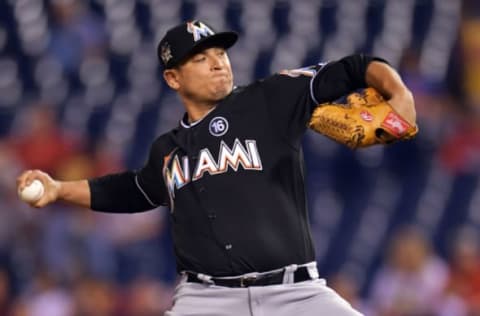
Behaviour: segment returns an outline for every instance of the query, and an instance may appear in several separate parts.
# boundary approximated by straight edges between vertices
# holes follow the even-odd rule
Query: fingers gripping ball
[[[29,185],[24,188],[23,190],[19,191],[19,197],[24,201],[28,203],[32,203],[38,201],[43,195],[45,190],[43,185],[42,182],[36,179]]]
[[[390,105],[377,91],[372,88],[368,88],[360,93],[353,93],[347,96],[346,103],[328,103],[320,104],[315,110],[308,125],[312,129],[328,137],[353,149],[361,147],[366,147],[377,144],[388,144],[400,140],[407,140],[413,138],[418,132],[418,127],[410,124],[397,113],[393,109]]]

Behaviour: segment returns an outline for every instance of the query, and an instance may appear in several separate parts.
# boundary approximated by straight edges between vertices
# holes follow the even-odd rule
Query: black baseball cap
[[[238,38],[237,33],[230,31],[220,32],[216,33],[210,26],[203,22],[195,20],[186,22],[169,29],[158,45],[157,50],[158,57],[164,69],[168,69],[176,66],[188,57],[204,49],[215,46],[222,47],[226,49],[234,45]]]

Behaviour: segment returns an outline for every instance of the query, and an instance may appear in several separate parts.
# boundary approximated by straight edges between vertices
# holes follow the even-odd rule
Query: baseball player
[[[30,205],[40,208],[59,199],[101,212],[143,212],[162,205],[169,206],[177,267],[181,280],[176,290],[173,308],[165,314],[170,316],[191,315],[274,315],[278,316],[325,315],[361,315],[330,288],[317,270],[306,206],[301,141],[307,127],[354,148],[411,138],[416,133],[414,101],[398,74],[383,60],[362,55],[356,55],[299,69],[283,71],[244,87],[235,87],[227,50],[237,41],[237,34],[233,32],[217,32],[201,21],[191,21],[171,28],[159,43],[158,54],[166,83],[178,93],[186,111],[177,128],[157,138],[151,146],[149,157],[143,168],[81,181],[56,181],[40,170],[26,170],[17,181],[19,191],[37,178],[45,185],[45,194]],[[328,103],[357,89],[372,86],[384,96],[374,95],[372,90],[350,96],[345,104]]]

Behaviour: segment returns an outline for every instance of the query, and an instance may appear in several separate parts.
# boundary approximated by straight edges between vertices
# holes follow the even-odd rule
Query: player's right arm
[[[35,179],[40,180],[44,186],[44,194],[38,201],[29,203],[33,207],[42,207],[57,201],[62,201],[82,207],[102,212],[121,213],[130,213],[146,211],[162,205],[167,205],[168,198],[167,191],[163,182],[161,153],[153,145],[150,151],[149,159],[144,167],[137,171],[128,171],[107,175],[100,177],[75,181],[62,181],[56,180],[46,173],[39,170],[31,170],[23,172],[17,179],[17,189],[21,190]]]
[[[157,205],[145,197],[144,193],[137,185],[136,180],[137,174],[132,171],[128,171],[120,173],[112,174],[88,180],[87,179],[75,181],[61,181],[53,179],[50,175],[40,170],[28,170],[21,174],[17,180],[17,189],[20,191],[36,179],[41,181],[44,187],[44,193],[40,199],[34,202],[26,202],[35,208],[40,208],[57,201],[61,201],[81,207],[103,212],[116,213],[132,213],[145,211],[156,207]]]
[[[149,198],[145,196],[145,192],[138,186],[136,173],[132,171],[128,171],[120,173],[107,175],[89,180],[85,179],[76,181],[61,181],[54,179],[48,174],[39,170],[28,170],[21,174],[17,180],[17,189],[20,191],[36,179],[41,181],[44,187],[44,193],[40,199],[36,201],[27,203],[33,207],[40,208],[57,201],[61,201],[81,207],[103,212],[122,213],[129,213],[145,211],[159,206]]]

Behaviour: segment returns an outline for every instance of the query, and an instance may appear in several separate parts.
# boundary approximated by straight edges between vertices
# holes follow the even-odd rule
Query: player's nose
[[[223,59],[217,56],[212,56],[211,61],[211,66],[212,70],[219,70],[224,69],[225,65],[225,63]]]

